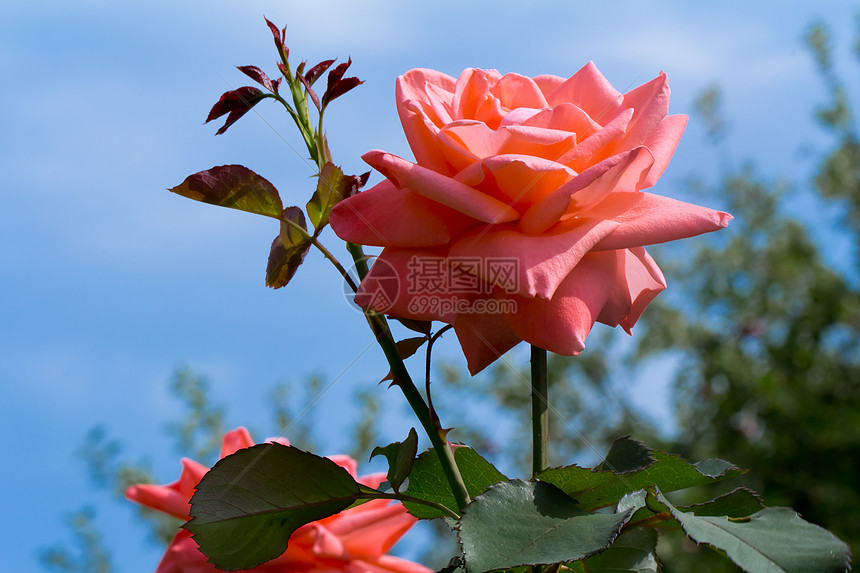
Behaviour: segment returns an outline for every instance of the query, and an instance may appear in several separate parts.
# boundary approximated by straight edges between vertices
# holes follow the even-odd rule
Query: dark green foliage
[[[253,568],[282,554],[292,533],[306,523],[333,515],[345,509],[360,499],[364,488],[345,470],[331,461],[296,448],[275,443],[266,443],[243,449],[222,459],[202,478],[191,500],[191,520],[183,526],[191,532],[202,553],[208,556],[210,562],[220,569],[233,570]]]
[[[490,570],[528,565],[547,564],[578,560],[597,553],[608,547],[630,515],[629,511],[621,513],[599,513],[586,511],[560,490],[546,483],[512,480],[495,484],[482,494],[475,497],[466,508],[458,525],[458,532],[465,556],[466,572],[479,573]]]

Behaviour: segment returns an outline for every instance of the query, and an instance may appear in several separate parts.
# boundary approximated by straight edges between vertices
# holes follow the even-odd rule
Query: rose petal
[[[126,497],[130,500],[146,506],[169,514],[186,521],[189,517],[190,507],[189,501],[197,485],[209,468],[187,458],[181,458],[182,469],[179,480],[165,486],[150,484],[141,484],[130,486],[126,491]]]
[[[406,249],[386,248],[374,262],[368,274],[361,283],[354,300],[360,307],[403,318],[409,318],[417,320],[437,320],[453,324],[456,317],[453,308],[457,295],[445,292],[448,278],[447,248]]]
[[[599,71],[593,62],[588,62],[585,66],[547,95],[546,98],[550,105],[554,106],[564,103],[571,103],[577,106],[587,113],[592,119],[600,124],[604,125],[616,116],[621,109],[622,96],[606,79]]]
[[[478,188],[518,210],[524,210],[547,195],[574,178],[577,174],[565,166],[549,160],[527,155],[501,155],[485,158],[482,162],[483,171],[487,176]]]
[[[688,119],[687,115],[672,115],[665,117],[648,137],[643,144],[651,150],[655,160],[643,184],[642,189],[646,189],[654,185],[665,170],[679,142],[681,136],[686,126]]]
[[[510,126],[500,129],[509,135],[499,150],[499,154],[524,155],[529,155],[559,163],[555,160],[564,155],[576,146],[576,134],[567,131],[529,126]]]
[[[475,120],[458,120],[447,125],[439,132],[438,141],[441,145],[440,148],[445,157],[458,173],[482,158],[499,154],[504,144],[509,137],[507,131],[490,129],[485,123]]]
[[[665,278],[657,265],[643,247],[613,251],[617,262],[616,273],[608,299],[597,320],[612,327],[619,325],[630,335],[631,330],[649,303],[666,288]]]
[[[630,120],[635,112],[631,109],[626,109],[620,113],[602,128],[594,121],[586,131],[579,133],[577,145],[559,157],[558,162],[563,163],[578,171],[581,171],[606,159],[612,155],[608,150],[610,144],[623,138]]]
[[[541,91],[545,96],[560,86],[565,80],[565,78],[553,75],[538,75],[533,78],[534,82],[537,84]]]
[[[475,375],[519,343],[521,339],[515,335],[502,312],[490,313],[464,313],[459,315],[453,325],[460,345],[466,358],[469,371],[471,375]],[[513,305],[516,309],[516,301],[503,296],[493,299],[501,305]]]
[[[418,520],[409,514],[402,505],[382,502],[369,510],[358,512],[352,511],[343,513],[338,519],[331,522],[326,528],[337,537],[351,557],[375,557],[388,552]]]
[[[614,253],[589,253],[582,258],[577,266],[566,276],[550,300],[515,295],[511,298],[517,301],[517,313],[506,317],[514,333],[526,342],[555,353],[569,356],[578,354],[584,349],[586,338],[609,296],[616,273],[616,257]]]
[[[254,443],[247,429],[242,427],[226,432],[222,439],[222,445],[219,458],[223,458],[232,454],[241,449],[251,447]]]
[[[505,204],[451,178],[383,151],[376,150],[364,154],[362,158],[370,165],[381,173],[399,188],[407,188],[412,191],[481,221],[491,223],[500,223],[515,220],[519,215],[516,211]]]
[[[330,216],[330,225],[338,236],[347,241],[359,244],[388,247],[393,246],[430,246],[446,244],[469,227],[476,225],[480,222],[440,203],[424,197],[407,189],[399,189],[386,180],[371,188],[363,191],[338,203],[333,209]]]
[[[612,193],[637,190],[644,174],[650,167],[654,160],[646,147],[640,147],[631,151],[613,156],[588,169],[564,185],[560,186],[524,213],[519,223],[519,227],[525,234],[536,235],[542,233],[558,222],[564,213],[580,214]]]
[[[549,106],[542,92],[536,83],[529,77],[514,73],[509,73],[501,77],[497,85],[498,93],[502,106],[509,109],[522,108],[544,108]]]
[[[643,144],[666,116],[668,112],[670,91],[665,73],[661,72],[658,77],[626,93],[622,104],[624,108],[633,108],[634,114],[629,124],[624,138],[611,146],[612,151],[617,153]]]
[[[614,229],[617,223],[610,221],[574,221],[560,223],[552,232],[537,236],[531,236],[520,232],[510,225],[500,225],[469,231],[453,243],[449,254],[451,258],[474,258],[484,261],[513,261],[516,280],[506,282],[502,276],[489,276],[483,270],[482,278],[507,290],[534,297],[551,298],[558,286],[593,246]]]
[[[439,127],[433,124],[424,114],[420,104],[414,101],[398,102],[398,111],[402,125],[411,149],[418,162],[427,167],[441,173],[450,173],[451,169],[437,143]]]
[[[452,105],[455,117],[462,119],[476,119],[484,122],[493,129],[497,128],[504,114],[497,97],[492,93],[492,89],[502,77],[497,70],[466,69],[462,72],[456,81]]]
[[[514,117],[517,121],[511,121],[510,125],[518,125],[544,128],[574,133],[580,141],[589,135],[588,131],[594,122],[585,112],[575,105],[570,103],[563,103],[549,109],[535,110],[526,110],[534,113],[522,114],[518,118],[513,111],[503,121],[502,126],[506,125],[508,119]]]
[[[583,217],[595,220],[614,220],[620,225],[594,245],[594,250],[609,250],[622,249],[659,243],[690,237],[726,227],[732,216],[727,213],[653,194],[643,192],[612,194],[585,213]]]
[[[437,147],[435,140],[438,129],[450,120],[452,108],[450,104],[452,99],[455,82],[453,78],[437,71],[425,69],[414,69],[399,77],[396,82],[396,98],[398,113],[408,142],[418,162],[430,168],[444,172],[449,168]]]
[[[627,316],[619,325],[629,334],[645,309],[656,296],[666,288],[667,284],[662,272],[653,259],[643,248],[638,247],[627,250],[628,255],[626,259],[627,267],[628,287],[632,300],[631,309]],[[631,266],[634,262],[633,257],[635,257],[641,265],[634,276]]]

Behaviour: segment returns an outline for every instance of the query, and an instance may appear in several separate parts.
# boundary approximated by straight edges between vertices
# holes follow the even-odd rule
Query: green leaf
[[[734,518],[747,517],[765,508],[764,504],[759,496],[754,492],[746,488],[739,488],[706,502],[678,508],[686,512],[691,512],[699,516],[724,516]]]
[[[758,573],[823,573],[848,571],[850,566],[850,551],[848,546],[827,530],[805,521],[792,509],[783,507],[765,508],[748,517],[738,518],[702,516],[682,511],[672,506],[658,490],[655,496],[679,522],[687,535],[696,542],[709,544],[725,552],[731,560],[746,571]]]
[[[557,488],[546,483],[512,480],[493,485],[485,492],[475,497],[463,511],[458,530],[468,573],[475,573],[524,565],[536,565],[575,561],[602,551],[610,545],[625,522],[629,512],[621,514],[588,512],[581,509],[576,502]]]
[[[358,191],[362,184],[361,178],[353,176],[345,176],[340,168],[328,161],[319,173],[317,188],[306,206],[309,218],[318,234],[323,227],[328,224],[330,211],[337,203]]]
[[[297,207],[289,207],[283,211],[281,218],[281,231],[272,244],[266,270],[266,285],[273,288],[280,288],[288,284],[303,261],[311,245],[311,241],[306,234],[301,233],[290,221],[302,229],[306,230],[305,218],[301,210]]]
[[[289,536],[302,525],[336,514],[366,496],[367,489],[357,483],[347,471],[331,461],[296,448],[268,442],[244,449],[222,459],[204,476],[191,500],[191,520],[183,526],[190,531],[201,550],[217,568],[227,570],[250,569],[281,555],[286,549]]]
[[[226,165],[215,167],[189,176],[179,185],[168,190],[179,195],[202,202],[280,219],[283,207],[278,191],[269,181],[242,165]]]
[[[612,471],[616,473],[624,473],[643,469],[656,461],[651,454],[651,450],[645,446],[642,442],[633,439],[629,436],[622,436],[615,439],[611,447],[604,460],[596,469],[603,471]]]
[[[610,572],[617,573],[657,573],[660,569],[656,554],[656,548],[658,537],[656,530],[650,528],[636,527],[623,532],[606,551],[585,560],[583,570],[592,573]]]
[[[438,458],[432,448],[418,456],[409,475],[409,484],[406,494],[412,497],[441,504],[457,514],[460,510],[453,495]],[[454,457],[469,495],[476,496],[493,484],[507,480],[493,465],[470,448],[463,446],[454,448]],[[404,502],[404,505],[413,516],[423,519],[430,519],[448,516],[440,510],[417,502]]]
[[[663,491],[673,491],[722,480],[746,473],[747,470],[742,470],[723,460],[706,460],[695,465],[688,462],[679,456],[652,449],[650,453],[655,460],[652,464],[644,468],[624,473],[617,473],[610,471],[591,470],[574,465],[558,468],[551,468],[539,473],[537,479],[554,485],[578,500],[584,509],[594,509],[615,504],[626,494],[655,485]],[[621,461],[621,467],[628,466]]]
[[[399,493],[399,489],[411,472],[414,463],[418,445],[418,437],[414,428],[411,428],[407,438],[402,442],[395,442],[383,447],[375,447],[370,456],[371,459],[377,455],[383,455],[387,458],[389,465],[389,470],[387,476],[388,481],[396,493]]]
[[[765,508],[763,502],[756,493],[746,488],[739,488],[717,497],[707,502],[679,507],[682,511],[695,513],[700,516],[724,516],[734,518],[746,517]],[[632,494],[628,494],[619,502],[616,511],[620,512],[631,507],[635,512],[629,521],[632,526],[644,520],[651,520],[658,513],[662,512],[667,515],[666,519],[660,519],[660,527],[675,529],[680,529],[680,524],[671,518],[664,508],[646,506],[646,498],[645,491],[641,490]]]

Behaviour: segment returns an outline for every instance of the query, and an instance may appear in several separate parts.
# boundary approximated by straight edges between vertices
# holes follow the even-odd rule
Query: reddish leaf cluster
[[[256,104],[267,96],[260,89],[250,86],[245,86],[231,91],[225,92],[211,109],[205,123],[207,123],[224,115],[229,114],[225,123],[216,133],[216,135],[222,134],[234,123],[256,105]]]

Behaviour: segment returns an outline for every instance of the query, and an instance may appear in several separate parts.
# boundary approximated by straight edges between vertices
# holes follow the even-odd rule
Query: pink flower
[[[288,549],[279,557],[249,571],[275,573],[344,571],[350,573],[431,573],[425,566],[385,554],[418,521],[406,512],[401,504],[375,500],[301,527],[290,537]],[[167,486],[141,484],[129,487],[125,494],[130,500],[185,520],[189,519],[189,502],[197,484],[206,472],[208,468],[188,459],[183,459],[180,478]],[[188,531],[180,529],[169,545],[155,573],[212,573],[220,571],[209,564]],[[224,457],[254,444],[247,430],[240,427],[224,435],[220,457]],[[332,460],[356,477],[357,463],[349,456],[330,456]],[[379,473],[356,478],[362,484],[375,488],[386,479],[385,474]],[[282,443],[288,445],[285,440],[277,439]]]
[[[452,323],[473,375],[522,340],[562,355],[578,355],[595,321],[624,328],[628,333],[651,300],[666,286],[662,273],[642,246],[692,236],[726,227],[731,215],[641,191],[654,185],[664,171],[686,125],[686,115],[667,115],[670,92],[665,74],[622,95],[589,63],[568,79],[548,75],[532,78],[489,70],[467,69],[456,79],[432,70],[414,69],[397,79],[396,100],[401,122],[416,159],[414,163],[377,149],[362,158],[386,177],[381,183],[338,204],[331,214],[331,226],[340,237],[354,243],[385,247],[355,297],[359,305],[399,317]]]

